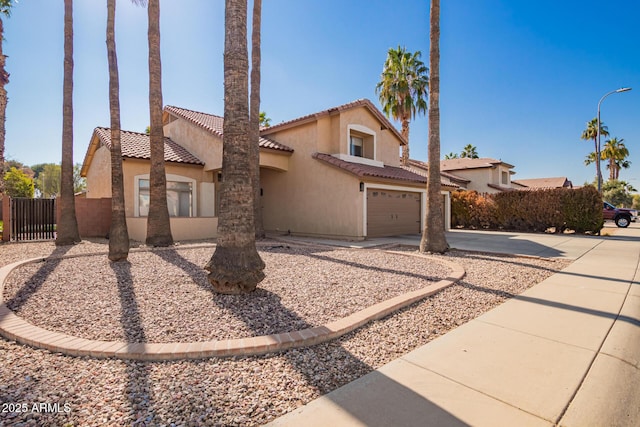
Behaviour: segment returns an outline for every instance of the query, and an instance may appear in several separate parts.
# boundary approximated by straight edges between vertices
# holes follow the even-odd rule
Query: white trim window
[[[349,154],[352,156],[360,157],[364,157],[363,152],[364,138],[352,135],[350,135],[350,150]]]
[[[167,204],[170,217],[193,217],[196,210],[195,180],[177,175],[167,174]],[[135,176],[135,216],[144,217],[148,216],[149,209],[150,187],[149,174]]]

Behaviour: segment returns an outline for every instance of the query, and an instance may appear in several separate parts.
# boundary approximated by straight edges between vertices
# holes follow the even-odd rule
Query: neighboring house
[[[399,132],[370,101],[364,99],[262,129],[260,143],[260,173],[264,228],[269,232],[353,239],[421,232],[426,206],[426,177],[400,166],[399,149],[405,142]],[[175,240],[215,237],[216,233],[220,186],[224,179],[222,175],[222,144],[223,118],[168,105],[164,111],[165,156],[172,232]],[[130,236],[144,242],[148,208],[149,138],[144,134],[122,131],[122,141],[126,212]],[[87,198],[110,197],[110,133],[108,129],[96,128],[81,170],[87,180]],[[456,184],[443,182],[443,190],[456,188]],[[447,191],[443,191],[446,207],[449,200]]]
[[[512,191],[521,187],[512,184],[511,175],[516,173],[512,170],[514,166],[503,161],[490,158],[458,158],[454,159],[441,160],[440,165],[441,171],[455,177],[459,180],[463,180],[468,181],[462,187],[467,190],[472,190],[482,193],[494,193],[506,191]]]
[[[526,190],[552,189],[555,188],[573,188],[572,182],[566,177],[554,177],[550,178],[521,179],[512,181],[512,184],[516,185],[519,189]]]

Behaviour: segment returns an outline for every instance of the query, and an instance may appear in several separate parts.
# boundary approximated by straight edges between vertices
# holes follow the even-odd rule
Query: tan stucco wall
[[[340,236],[354,238],[362,238],[362,194],[359,190],[359,180],[354,176],[327,165],[312,158],[312,154],[317,152],[317,142],[318,128],[314,123],[282,131],[270,136],[277,141],[294,148],[287,173],[263,169],[261,173],[261,186],[264,192],[263,199],[263,210],[265,229],[272,232],[330,236]]]
[[[96,151],[96,153],[87,173],[87,198],[96,198],[111,197],[111,176],[109,152],[104,146]],[[150,170],[150,163],[146,160],[132,159],[128,158],[123,160],[124,185],[125,193],[125,211],[127,217],[134,217],[135,195],[135,176],[149,174]],[[171,163],[165,163],[165,171],[167,175],[172,174],[189,178],[196,181],[196,200],[200,199],[198,193],[201,187],[199,184],[203,182],[213,182],[213,174],[209,172],[205,172],[200,165],[183,165]],[[197,202],[197,211],[193,214],[199,217],[201,204]]]
[[[87,189],[86,198],[111,198],[111,168],[110,151],[104,145],[96,150],[86,177]]]
[[[339,154],[348,154],[348,125],[354,124],[364,126],[376,134],[376,160],[381,161],[388,165],[399,166],[399,139],[388,130],[380,130],[381,125],[378,119],[363,107],[344,111],[339,114],[323,115],[316,121],[287,129],[280,130],[268,135],[272,139],[292,147],[294,152],[289,161],[289,170],[285,173],[263,169],[261,173],[261,186],[264,192],[263,199],[264,228],[269,232],[314,235],[360,239],[364,237],[364,198],[367,192],[360,192],[360,179],[356,176],[312,158],[313,153]]]
[[[175,241],[197,240],[217,237],[218,217],[200,218],[176,218],[174,217],[170,219],[172,236]],[[147,217],[127,217],[127,225],[130,238],[142,242],[146,240]]]
[[[367,109],[363,107],[345,111],[340,114],[340,153],[348,154],[348,125],[355,124],[364,126],[372,131],[376,134],[376,151],[375,160],[380,161],[389,166],[400,166],[399,153],[400,145],[400,141],[390,130],[381,130],[381,122]]]
[[[181,145],[205,163],[205,170],[219,170],[222,166],[222,139],[203,129],[182,119],[178,119],[164,125],[164,135]]]

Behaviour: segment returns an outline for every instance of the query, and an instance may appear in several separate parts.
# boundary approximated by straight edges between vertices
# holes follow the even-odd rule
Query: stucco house
[[[503,161],[490,158],[459,158],[451,159],[441,160],[440,165],[442,172],[454,177],[463,189],[476,191],[480,193],[494,193],[506,191],[512,191],[522,187],[512,184],[511,176],[515,174],[513,170],[514,166]]]
[[[421,232],[426,206],[426,176],[400,166],[399,149],[405,142],[399,132],[369,100],[363,99],[261,129],[260,142],[260,169],[263,219],[266,232],[285,233],[359,240],[369,237]],[[172,232],[176,240],[216,237],[220,186],[222,182],[222,147],[223,117],[167,105],[164,110],[165,157]],[[144,241],[146,234],[146,215],[148,210],[149,140],[148,135],[122,131],[122,142],[126,213],[130,234],[133,239]],[[80,173],[87,178],[87,198],[110,198],[110,130],[96,127]],[[448,191],[458,187],[452,183],[443,183],[443,195],[448,214]]]

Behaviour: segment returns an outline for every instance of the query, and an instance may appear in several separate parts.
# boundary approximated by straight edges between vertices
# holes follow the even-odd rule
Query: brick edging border
[[[14,269],[25,264],[45,261],[46,257],[33,258],[12,263],[0,268],[0,334],[9,339],[26,345],[72,356],[85,356],[95,358],[115,358],[129,360],[162,361],[256,355],[279,352],[287,349],[310,346],[329,341],[344,335],[370,322],[384,317],[415,302],[432,295],[460,280],[465,274],[464,268],[459,264],[420,254],[385,250],[385,252],[406,256],[427,258],[448,266],[452,270],[448,277],[424,288],[409,292],[371,306],[345,317],[318,327],[276,334],[235,339],[182,343],[129,343],[117,341],[103,341],[86,339],[47,330],[31,324],[19,317],[5,305],[3,298],[5,280]],[[61,256],[63,259],[97,254]]]

